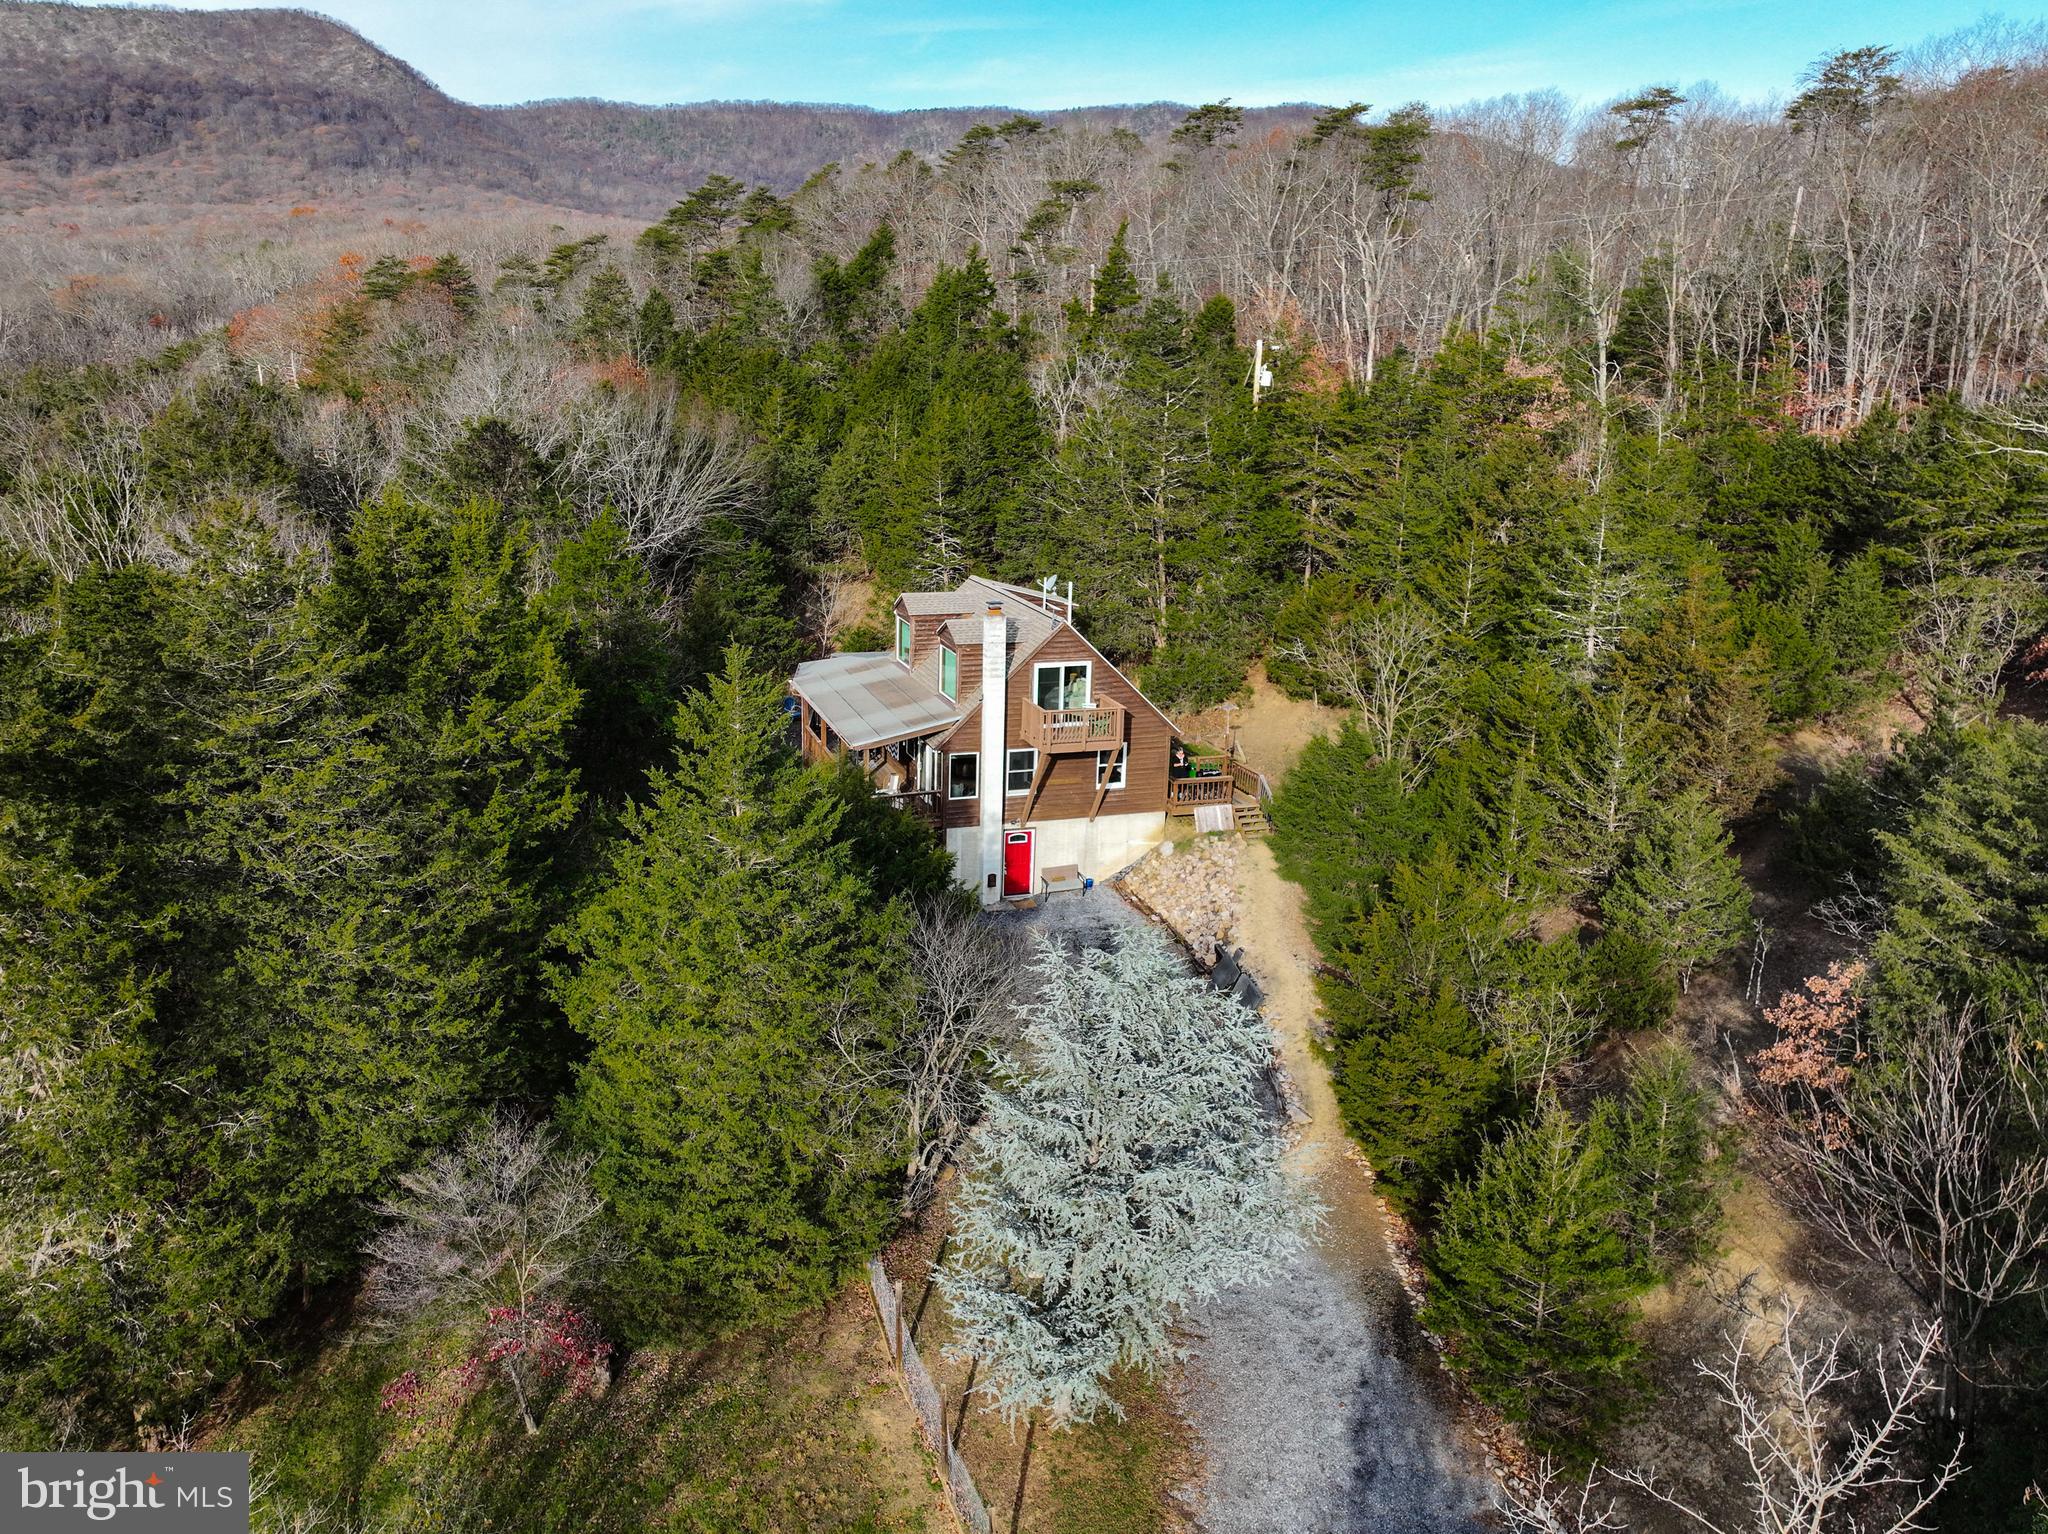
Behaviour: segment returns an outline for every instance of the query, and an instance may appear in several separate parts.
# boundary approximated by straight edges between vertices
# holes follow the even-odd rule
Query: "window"
[[[1013,749],[1008,752],[1006,790],[1010,794],[1028,793],[1037,768],[1037,751],[1031,748]]]
[[[956,651],[950,648],[942,648],[940,660],[940,687],[943,694],[949,699],[958,699],[958,659]]]
[[[896,658],[903,664],[909,664],[912,650],[912,626],[909,618],[899,615],[896,620]]]
[[[1034,668],[1033,699],[1043,709],[1082,708],[1092,705],[1091,680],[1092,663],[1088,661],[1038,663]]]
[[[1123,788],[1125,781],[1127,748],[1119,746],[1115,751],[1096,751],[1096,786],[1113,790]]]
[[[978,753],[960,753],[949,756],[948,798],[954,800],[972,799],[978,797]]]

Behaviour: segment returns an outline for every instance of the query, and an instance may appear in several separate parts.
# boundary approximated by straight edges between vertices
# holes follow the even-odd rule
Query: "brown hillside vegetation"
[[[827,161],[856,165],[906,151],[935,156],[975,124],[1010,118],[1010,107],[958,108],[892,113],[857,107],[725,102],[656,107],[574,100],[487,109],[458,101],[348,27],[306,11],[267,9],[203,12],[10,1],[0,5],[0,211],[84,201],[225,203],[332,199],[449,204],[486,191],[587,211],[652,216],[713,171],[789,191]],[[1044,114],[1048,122],[1162,138],[1187,113],[1184,105],[1157,103]],[[1275,109],[1249,116],[1298,125],[1307,109]]]

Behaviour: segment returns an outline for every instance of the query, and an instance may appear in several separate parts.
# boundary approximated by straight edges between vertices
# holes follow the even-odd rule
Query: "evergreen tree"
[[[1120,224],[1092,281],[1090,312],[1098,321],[1136,309],[1140,300],[1140,290],[1128,248],[1128,221]]]
[[[1668,737],[1667,772],[1673,786],[1701,788],[1721,810],[1738,815],[1748,810],[1769,778],[1772,765],[1767,734],[1767,712],[1758,682],[1759,657],[1742,643],[1737,613],[1724,581],[1713,571],[1697,566],[1654,628],[1627,636],[1611,679],[1648,703]]]
[[[1272,803],[1273,845],[1282,873],[1304,890],[1311,918],[1320,924],[1334,922],[1365,905],[1393,866],[1416,855],[1428,811],[1407,801],[1397,764],[1381,761],[1373,745],[1353,721],[1347,720],[1334,737],[1320,737],[1310,742]]]
[[[1271,1054],[1271,1034],[1256,1013],[1190,973],[1158,935],[1121,933],[1114,949],[1068,954],[1042,939],[1031,972],[1038,991],[1023,1036],[1023,1056],[1002,1059],[954,1206],[953,1257],[936,1275],[957,1327],[948,1353],[980,1360],[977,1390],[1013,1419],[1043,1409],[1058,1426],[1120,1411],[1105,1383],[1115,1367],[1150,1369],[1170,1350],[1169,1327],[1185,1305],[1229,1286],[1266,1281],[1300,1244],[1304,1209],[1281,1168],[1281,1146],[1257,1098],[1257,1083]]]
[[[1336,1041],[1330,1053],[1337,1099],[1347,1128],[1360,1143],[1380,1185],[1397,1206],[1412,1212],[1427,1208],[1445,1182],[1467,1164],[1502,1093],[1504,1074],[1498,1051],[1455,992],[1447,986],[1424,998],[1372,997],[1326,982],[1322,991]]]
[[[66,585],[25,561],[0,554],[0,927],[0,1204],[7,1212],[0,1238],[0,1435],[14,1448],[53,1448],[82,1436],[104,1442],[168,1420],[241,1360],[242,1339],[210,1307],[231,1281],[175,1283],[171,1261],[195,1212],[178,1197],[174,1169],[167,1164],[164,1115],[177,1105],[156,1065],[167,954],[176,936],[154,793],[180,758],[160,706],[158,621],[165,577],[142,568],[88,572]]]
[[[1719,1212],[1709,1157],[1712,1146],[1708,1096],[1694,1081],[1691,1054],[1682,1046],[1666,1042],[1633,1063],[1616,1136],[1615,1154],[1631,1196],[1629,1206],[1632,1237],[1648,1260],[1668,1274],[1698,1254]]]
[[[724,674],[685,701],[676,718],[676,765],[653,776],[646,801],[630,808],[608,882],[560,934],[573,960],[555,973],[555,995],[571,1025],[592,1043],[564,1111],[573,1133],[596,1157],[593,1178],[634,1249],[625,1308],[642,1334],[781,1315],[823,1301],[857,1257],[873,1249],[889,1216],[889,1175],[901,1162],[893,1094],[847,1072],[884,1048],[903,1004],[905,914],[861,878],[839,829],[845,812],[828,778],[789,755],[777,680],[747,675],[744,655],[732,651]]]
[[[1657,946],[1686,990],[1696,970],[1728,953],[1748,930],[1750,895],[1718,816],[1702,791],[1690,789],[1654,809],[1633,843],[1629,859],[1603,902],[1603,914],[1614,929]]]
[[[2000,1006],[2038,1007],[2038,981],[2048,969],[2048,729],[2027,720],[2005,720],[1956,732],[1944,751],[1926,753],[1916,772],[1898,774],[1880,788],[1887,798],[1904,801],[1894,823],[1874,829],[1889,920],[1876,946],[1883,1000],[1880,1012],[1910,1028],[1915,1009],[1932,1009],[1970,996]]]
[[[359,701],[363,658],[329,629],[307,590],[308,567],[280,556],[260,527],[237,519],[201,528],[194,574],[172,607],[168,678],[193,726],[198,760],[163,797],[180,826],[184,979],[178,996],[184,1023],[163,1067],[193,1085],[179,1152],[214,1220],[200,1249],[227,1270],[273,1287],[344,1272],[354,1259],[363,1198],[378,1195],[423,1149],[443,1143],[492,1088],[507,1051],[502,1026],[511,956],[494,948],[505,908],[519,898],[501,848],[466,834],[460,810],[421,794],[421,759],[402,748],[402,719]]]
[[[624,275],[614,266],[606,265],[593,274],[585,288],[573,333],[587,354],[600,359],[614,356],[627,349],[634,334],[636,317],[630,285]]]
[[[672,303],[659,286],[652,286],[639,307],[634,318],[631,350],[634,357],[644,365],[656,362],[663,358],[678,341],[679,333]]]
[[[1536,1119],[1487,1149],[1472,1177],[1449,1190],[1424,1255],[1432,1282],[1422,1324],[1445,1337],[1451,1357],[1478,1393],[1546,1447],[1581,1450],[1625,1405],[1640,1348],[1634,1334],[1632,1300],[1651,1280],[1651,1271],[1627,1236],[1631,1191],[1615,1155],[1613,1117],[1604,1110],[1583,1125],[1553,1102]]]

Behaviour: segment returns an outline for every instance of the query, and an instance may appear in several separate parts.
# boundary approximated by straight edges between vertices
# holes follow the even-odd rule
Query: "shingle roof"
[[[965,595],[958,592],[903,592],[898,599],[909,616],[959,615],[970,612],[980,598],[975,592]]]
[[[1034,608],[1018,608],[1006,611],[1007,643],[1012,655],[1034,652],[1057,627],[1056,620]],[[979,646],[982,642],[982,617],[978,615],[952,617],[940,627],[940,634],[957,646]]]
[[[922,678],[903,668],[889,652],[859,652],[839,654],[799,664],[791,687],[819,713],[850,748],[864,749],[950,727],[963,717],[961,705],[946,698]]]

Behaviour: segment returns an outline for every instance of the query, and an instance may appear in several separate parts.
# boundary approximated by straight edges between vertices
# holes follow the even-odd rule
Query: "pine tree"
[[[1451,1356],[1479,1396],[1528,1428],[1539,1445],[1579,1449],[1623,1407],[1638,1355],[1631,1301],[1650,1282],[1651,1272],[1627,1236],[1631,1192],[1615,1159],[1612,1115],[1602,1111],[1587,1125],[1553,1102],[1538,1117],[1487,1150],[1473,1176],[1449,1190],[1424,1256],[1432,1280],[1422,1324],[1445,1337]]]
[[[634,333],[636,315],[630,285],[624,275],[614,266],[606,265],[592,275],[585,289],[573,332],[576,339],[588,354],[596,358],[609,358],[627,350]]]
[[[828,778],[789,755],[777,681],[746,674],[744,655],[732,651],[724,674],[685,701],[677,716],[675,767],[653,775],[647,800],[630,808],[608,883],[560,934],[574,961],[555,973],[555,995],[570,1024],[592,1042],[565,1110],[570,1130],[595,1156],[594,1180],[634,1248],[625,1308],[642,1334],[781,1315],[823,1301],[857,1257],[873,1249],[887,1221],[900,1118],[890,1093],[847,1072],[882,1047],[903,1007],[905,915],[861,879],[839,830],[844,810]]]
[[[1694,971],[1728,953],[1748,930],[1750,895],[1719,817],[1703,792],[1692,788],[1654,809],[1632,845],[1630,857],[1602,904],[1604,917],[1617,930],[1657,945],[1687,991]]]
[[[1099,321],[1135,309],[1140,301],[1140,291],[1128,245],[1128,221],[1119,226],[1092,281],[1090,313]]]
[[[1259,1015],[1190,973],[1157,934],[1120,934],[1114,949],[1067,954],[1042,938],[1031,972],[1038,989],[1017,1056],[1000,1061],[985,1120],[972,1136],[967,1174],[954,1203],[953,1257],[936,1275],[957,1327],[948,1354],[979,1359],[978,1391],[1012,1419],[1042,1409],[1060,1426],[1120,1411],[1106,1381],[1114,1368],[1150,1369],[1169,1351],[1169,1327],[1185,1305],[1229,1286],[1267,1281],[1300,1244],[1306,1209],[1282,1172],[1279,1141],[1256,1095],[1273,1044]]]
[[[1691,1054],[1681,1045],[1666,1042],[1632,1064],[1617,1134],[1616,1156],[1630,1193],[1631,1234],[1648,1260],[1667,1274],[1697,1255],[1719,1213],[1710,1159],[1712,1140],[1707,1095],[1694,1081]]]
[[[1322,924],[1337,921],[1365,905],[1395,864],[1415,856],[1426,815],[1403,794],[1398,765],[1380,760],[1371,741],[1348,719],[1335,736],[1311,740],[1272,804],[1273,846],[1282,872],[1306,892],[1311,918]]]

